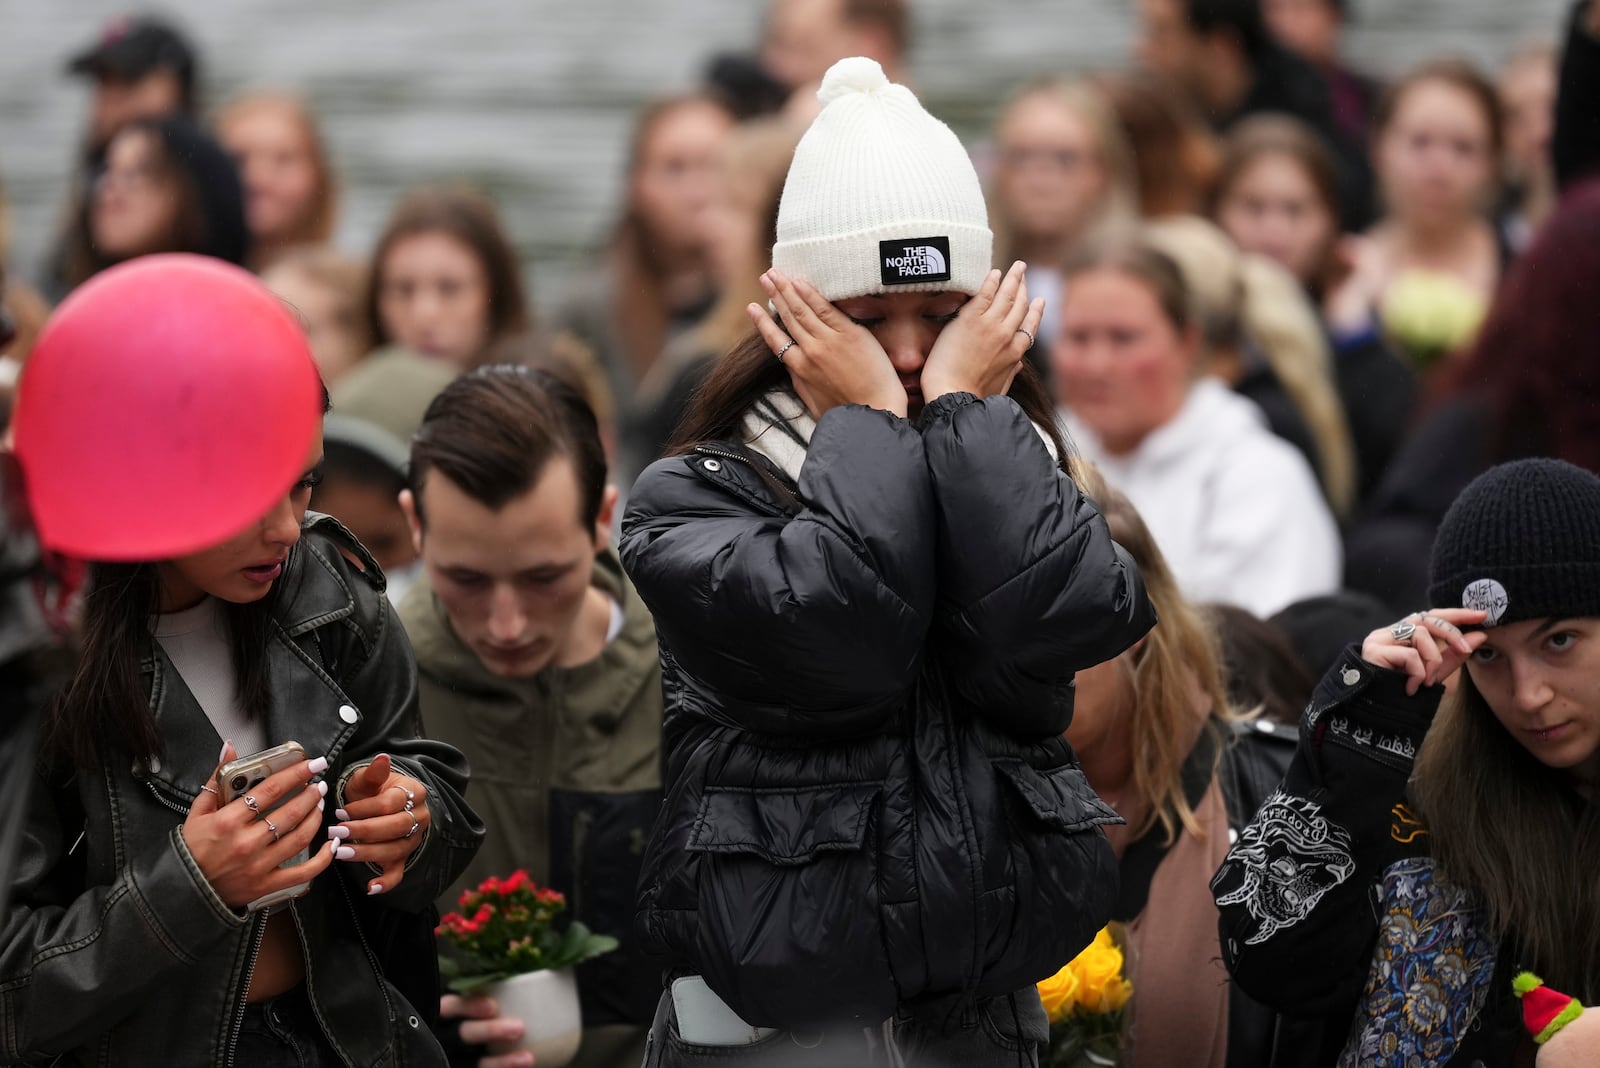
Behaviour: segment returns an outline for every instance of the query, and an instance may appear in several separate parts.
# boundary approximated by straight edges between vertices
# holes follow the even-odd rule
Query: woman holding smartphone
[[[873,62],[856,57],[834,65],[818,92],[824,108],[798,146],[782,196],[772,268],[761,280],[772,307],[748,306],[756,331],[718,362],[681,427],[678,450],[639,478],[623,528],[622,557],[658,625],[666,695],[666,800],[644,858],[641,911],[644,938],[668,963],[670,984],[652,1030],[647,1066],[716,1063],[1033,1065],[1048,1027],[1034,984],[1073,957],[1109,917],[1116,864],[1100,826],[1117,818],[1091,791],[1062,734],[1071,719],[1072,674],[1131,646],[1154,622],[1136,570],[1064,468],[1065,451],[1039,380],[1023,362],[1044,308],[1027,295],[1023,264],[990,271],[991,236],[979,180],[959,140]]]
[[[385,976],[382,964],[406,915],[422,913],[468,861],[482,830],[462,800],[466,766],[454,749],[419,737],[414,663],[371,556],[333,520],[306,512],[321,456],[320,417],[309,442],[295,441],[300,475],[242,530],[195,547],[193,531],[173,530],[166,543],[185,548],[128,562],[91,562],[83,605],[78,669],[53,709],[29,802],[16,878],[0,937],[0,1059],[67,1058],[113,1064],[168,1062],[267,1066],[446,1062],[415,1006]],[[287,312],[245,272],[193,257],[161,257],[110,270],[62,306],[25,377],[17,423],[18,453],[31,481],[48,480],[47,441],[72,410],[93,406],[82,391],[55,397],[59,367],[92,352],[99,381],[163,374],[184,378],[167,392],[186,407],[138,412],[127,449],[147,461],[171,440],[170,468],[150,470],[149,493],[181,493],[198,456],[234,453],[242,494],[262,464],[244,450],[261,447],[210,416],[236,394],[271,397],[278,379],[303,383],[307,395],[276,393],[288,421],[319,389],[304,338]],[[304,749],[254,785],[218,781],[218,765],[292,741]],[[195,375],[169,352],[135,372],[145,335],[119,328],[131,306],[206,374]],[[129,403],[162,389],[133,389]],[[168,420],[192,422],[173,435]]]

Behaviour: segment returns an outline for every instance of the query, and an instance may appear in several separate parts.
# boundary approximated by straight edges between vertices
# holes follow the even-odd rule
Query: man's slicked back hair
[[[473,499],[494,511],[533,489],[552,457],[565,457],[572,465],[580,486],[581,523],[590,528],[598,521],[607,477],[607,466],[595,416],[576,389],[546,371],[501,363],[483,367],[457,378],[431,402],[412,441],[409,480],[419,518],[425,523],[425,504],[422,490],[428,471],[434,468]]]

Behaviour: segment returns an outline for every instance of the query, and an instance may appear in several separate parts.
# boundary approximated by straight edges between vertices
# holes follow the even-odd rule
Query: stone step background
[[[493,192],[531,269],[531,285],[538,304],[556,301],[570,266],[601,240],[618,197],[621,156],[633,113],[644,99],[690,86],[711,51],[746,47],[757,36],[762,0],[166,0],[160,8],[185,24],[204,50],[208,101],[217,102],[247,86],[290,85],[310,94],[323,116],[345,187],[338,243],[353,254],[366,250],[399,190],[425,179],[468,178]],[[995,107],[1011,86],[1032,75],[1102,69],[1126,64],[1134,30],[1134,0],[914,0],[917,22],[912,74],[930,106],[970,138],[980,138]],[[118,0],[0,0],[0,173],[13,209],[11,271],[33,275],[59,219],[87,98],[87,87],[62,75],[65,59],[94,39],[104,18],[128,9]],[[1385,75],[1440,53],[1464,54],[1492,67],[1526,40],[1556,37],[1569,0],[1354,0],[1360,17],[1349,48],[1361,67]]]

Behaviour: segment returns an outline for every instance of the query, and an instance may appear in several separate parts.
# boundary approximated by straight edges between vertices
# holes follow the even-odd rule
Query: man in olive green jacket
[[[606,484],[605,461],[593,418],[576,393],[546,374],[502,366],[482,369],[457,380],[432,403],[413,441],[408,490],[401,498],[424,562],[424,574],[399,607],[418,660],[423,720],[427,734],[458,747],[471,764],[470,796],[488,831],[473,864],[439,904],[442,913],[455,909],[462,890],[517,869],[567,895],[570,913],[598,932],[622,939],[623,948],[577,968],[586,1030],[577,1065],[596,1068],[641,1064],[644,1037],[662,987],[660,970],[632,953],[634,898],[642,852],[660,804],[661,676],[653,622],[607,543],[617,492]],[[523,1021],[501,1015],[490,999],[446,997],[441,1014],[468,1046],[520,1036]],[[460,1063],[477,1064],[477,1050]]]

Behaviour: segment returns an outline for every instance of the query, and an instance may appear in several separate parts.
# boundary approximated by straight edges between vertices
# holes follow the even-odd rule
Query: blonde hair
[[[219,140],[226,144],[225,130],[230,123],[249,111],[263,109],[280,111],[297,124],[309,148],[316,179],[316,187],[310,212],[300,221],[299,231],[285,245],[324,244],[331,238],[336,220],[338,197],[337,185],[320,127],[309,101],[297,93],[280,90],[257,90],[234,98],[218,115],[215,125]]]
[[[272,289],[271,278],[297,275],[335,297],[339,324],[357,340],[356,348],[364,353],[371,347],[372,338],[364,307],[368,284],[368,269],[365,263],[342,255],[330,247],[313,245],[292,248],[261,272],[262,281]]]
[[[1200,611],[1184,597],[1153,535],[1128,498],[1107,483],[1093,464],[1078,462],[1073,473],[1084,493],[1100,507],[1114,540],[1131,554],[1159,620],[1132,657],[1131,679],[1132,699],[1127,729],[1132,757],[1131,792],[1145,815],[1128,832],[1134,841],[1159,823],[1169,844],[1182,831],[1198,835],[1203,833],[1184,794],[1182,772],[1193,745],[1197,695],[1203,697],[1209,714],[1202,730],[1221,731],[1238,716],[1229,705],[1223,678],[1221,654],[1214,631]]]
[[[734,278],[724,284],[718,299],[697,331],[703,348],[721,355],[749,333],[750,321],[744,309],[750,303],[766,304],[766,298],[757,281],[770,265],[779,200],[791,161],[803,129],[785,117],[746,121],[734,130],[724,150],[724,167],[755,184],[759,193],[756,222],[757,245],[741,251],[740,261],[734,268]]]
[[[1199,312],[1207,346],[1220,350],[1238,346],[1246,337],[1255,342],[1309,430],[1318,452],[1318,477],[1334,513],[1347,516],[1354,504],[1357,478],[1355,454],[1345,413],[1334,381],[1330,355],[1321,324],[1298,282],[1287,270],[1263,257],[1241,254],[1226,235],[1212,223],[1191,215],[1146,224],[1147,238],[1179,265]]]
[[[1445,698],[1419,750],[1409,794],[1431,837],[1430,853],[1446,878],[1470,894],[1483,909],[1498,940],[1512,939],[1515,958],[1544,977],[1551,985],[1593,1006],[1600,997],[1600,873],[1594,858],[1600,854],[1600,811],[1591,799],[1576,809],[1560,784],[1562,773],[1538,762],[1500,723],[1466,671],[1461,672],[1454,692]]]
[[[1046,77],[1026,83],[1007,100],[994,124],[996,135],[1012,111],[1024,101],[1037,97],[1050,99],[1081,119],[1091,130],[1098,155],[1098,162],[1106,175],[1106,194],[1103,202],[1092,215],[1084,233],[1077,235],[1077,242],[1093,239],[1111,229],[1124,226],[1137,217],[1138,180],[1132,150],[1109,102],[1094,85],[1086,81]],[[995,263],[1006,264],[1017,258],[1016,237],[991,188],[989,199],[990,226],[994,234]],[[1061,254],[1064,258],[1071,250],[1062,248]]]

